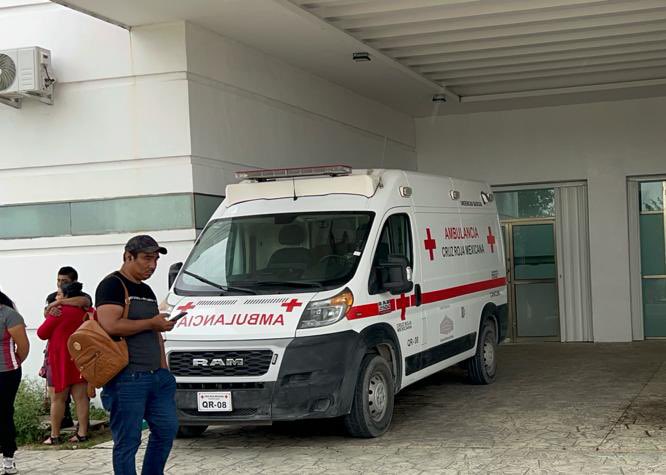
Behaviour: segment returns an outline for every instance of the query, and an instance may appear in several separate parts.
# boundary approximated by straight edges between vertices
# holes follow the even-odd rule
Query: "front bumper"
[[[294,338],[285,346],[276,381],[250,381],[246,378],[222,378],[218,381],[205,380],[195,381],[191,378],[177,378],[176,402],[180,425],[212,425],[239,422],[264,423],[313,418],[329,418],[347,414],[350,408],[360,362],[359,353],[359,334],[352,330],[328,335]],[[233,412],[197,412],[197,395],[198,391],[231,391]],[[225,342],[217,342],[221,348]],[[252,346],[257,346],[257,342],[252,342]]]

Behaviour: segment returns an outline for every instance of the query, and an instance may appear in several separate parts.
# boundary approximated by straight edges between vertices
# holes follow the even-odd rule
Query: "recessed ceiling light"
[[[370,53],[366,52],[354,52],[353,55],[353,60],[356,62],[364,62],[371,61]]]

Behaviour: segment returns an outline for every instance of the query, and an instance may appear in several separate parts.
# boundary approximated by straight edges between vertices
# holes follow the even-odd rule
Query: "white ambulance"
[[[463,361],[474,384],[492,383],[496,373],[496,346],[507,334],[507,298],[505,264],[500,227],[492,192],[487,184],[399,170],[354,170],[345,166],[322,167],[238,172],[241,183],[227,186],[225,199],[202,232],[185,264],[172,265],[167,303],[171,315],[188,312],[166,336],[167,359],[177,381],[177,405],[182,436],[201,435],[207,426],[238,422],[247,424],[318,418],[342,417],[351,436],[378,437],[390,427],[396,393],[410,384]]]

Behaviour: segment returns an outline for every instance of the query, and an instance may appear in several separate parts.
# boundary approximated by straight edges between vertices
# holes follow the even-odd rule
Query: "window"
[[[68,203],[56,203],[55,204],[25,205],[0,207],[0,237],[5,238],[31,238],[55,236],[69,234],[70,224],[70,209]]]
[[[180,295],[217,295],[221,291],[227,294],[258,294],[294,292],[311,292],[339,287],[353,277],[363,252],[374,214],[369,212],[310,212],[244,216],[214,220],[204,230],[175,285],[175,292]]]
[[[184,193],[181,194],[133,197],[71,202],[0,206],[0,239],[13,239],[78,235],[87,235],[160,230],[203,228],[224,198],[217,196]]]
[[[94,201],[76,202],[71,203],[71,212],[72,218],[71,235],[83,235],[118,232],[128,232],[144,230],[157,230],[189,228],[193,227],[192,211],[192,195],[166,195],[164,196],[155,196]]]
[[[203,229],[211,217],[223,201],[224,197],[202,194],[195,194],[194,197],[195,221],[195,225],[197,229]]]
[[[552,188],[527,190],[504,192],[495,192],[496,201],[500,219],[504,220],[508,220],[528,218],[546,218],[555,216],[555,190]]]
[[[664,211],[664,203],[666,196],[666,182],[659,181],[657,182],[645,182],[640,184],[640,196],[641,212],[645,212]]]
[[[666,181],[656,181],[640,183],[640,237],[644,330],[646,337],[666,337],[666,229],[664,200],[666,196]]]
[[[409,217],[405,214],[396,214],[389,217],[385,223],[382,229],[373,261],[373,270],[371,273],[369,283],[369,292],[371,295],[379,293],[379,286],[377,276],[376,267],[390,257],[402,257],[407,259],[410,267],[413,267],[413,258],[411,229]]]

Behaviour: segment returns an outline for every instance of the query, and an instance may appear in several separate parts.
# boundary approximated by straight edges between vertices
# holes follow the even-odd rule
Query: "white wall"
[[[295,166],[301,164],[344,163],[362,167],[382,166],[416,169],[414,124],[411,118],[238,43],[183,22],[135,27],[131,32],[44,0],[0,0],[0,50],[37,45],[52,50],[52,62],[57,81],[53,107],[26,99],[20,111],[0,104],[0,205],[91,199],[195,191],[222,195],[225,184],[234,181],[233,171],[247,167]],[[25,367],[26,374],[35,375],[41,363],[42,344],[33,333],[41,321],[45,296],[54,290],[57,269],[67,264],[76,267],[87,292],[93,294],[98,281],[121,264],[122,247],[129,234],[10,240],[0,239],[0,288],[15,299],[28,324],[33,349]],[[150,232],[171,251],[161,261],[156,275],[149,282],[161,299],[166,291],[166,273],[170,263],[184,260],[195,238],[195,230]]]
[[[0,0],[0,49],[40,45],[51,50],[53,67],[57,79],[55,105],[49,106],[25,99],[21,110],[0,105],[0,205],[143,195],[193,191],[190,152],[189,113],[185,50],[184,23],[139,28],[130,32],[53,3],[39,0]],[[27,322],[33,348],[25,367],[26,374],[34,376],[41,363],[42,342],[33,333],[41,321],[45,296],[54,290],[56,273],[61,266],[70,265],[77,269],[88,293],[92,294],[102,277],[120,266],[123,245],[130,235],[106,235],[14,240],[0,240],[0,288],[14,299]],[[160,298],[166,293],[166,274],[169,264],[185,258],[195,237],[194,230],[151,232],[172,251],[161,263],[155,276],[149,281]]]
[[[48,106],[33,100],[24,100],[22,110],[0,105],[0,141],[3,145],[0,157],[0,204],[59,200],[61,196],[50,196],[55,187],[53,173],[64,190],[70,189],[77,199],[133,195],[140,189],[149,194],[164,193],[182,185],[183,171],[180,164],[163,162],[152,166],[160,169],[157,180],[147,180],[140,164],[134,172],[135,163],[127,165],[122,162],[169,157],[186,157],[189,163],[190,143],[185,51],[183,23],[138,28],[131,33],[126,30],[50,2],[2,0],[0,4],[0,49],[30,46],[42,46],[52,51],[52,63],[57,80],[54,106]],[[176,173],[164,169],[173,168]]]
[[[631,341],[626,182],[626,176],[666,174],[666,135],[663,130],[666,119],[666,97],[636,100],[426,118],[416,120],[418,167],[421,171],[485,180],[494,185],[580,180],[588,180],[594,341]]]
[[[195,187],[198,192],[219,193],[224,184],[234,181],[233,171],[249,167],[273,167],[341,163],[361,167],[396,167],[416,169],[414,126],[411,118],[280,61],[263,53],[189,23],[186,26],[190,108]]]
[[[32,347],[30,356],[24,367],[25,374],[34,376],[41,365],[43,343],[35,336],[35,330],[42,322],[45,297],[56,289],[56,272],[61,266],[71,265],[79,272],[79,279],[84,285],[84,291],[94,297],[96,287],[103,277],[120,268],[124,243],[132,236],[127,234],[99,236],[47,238],[30,240],[0,241],[0,288],[15,301],[21,314],[26,321]],[[192,229],[178,231],[163,231],[150,233],[170,251],[160,259],[156,273],[147,283],[153,288],[160,301],[166,296],[168,269],[171,264],[185,259],[195,237]]]

